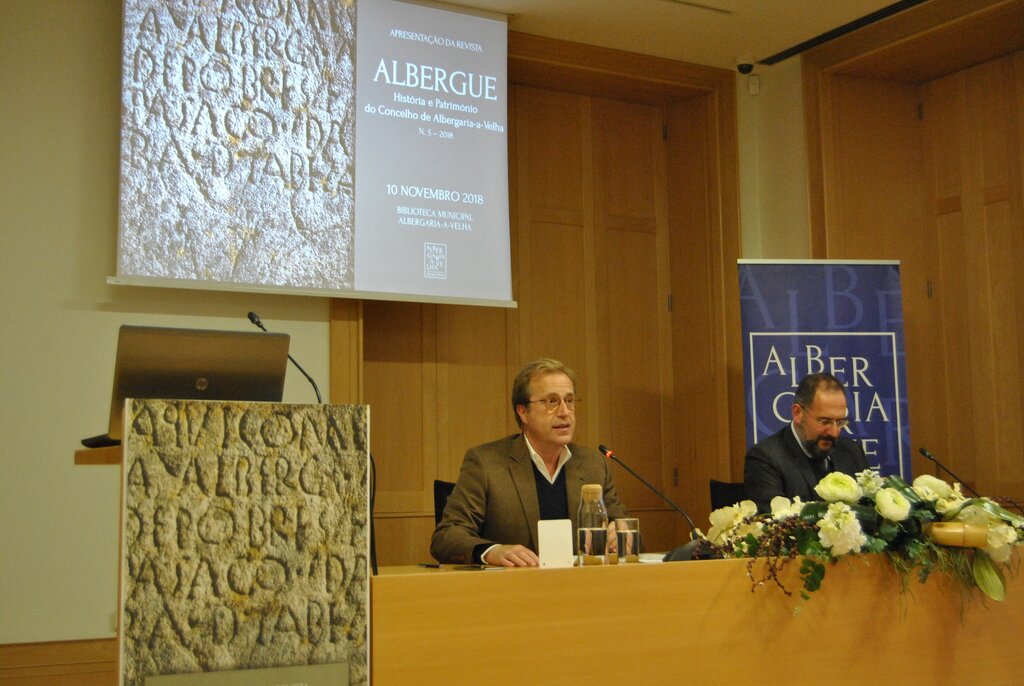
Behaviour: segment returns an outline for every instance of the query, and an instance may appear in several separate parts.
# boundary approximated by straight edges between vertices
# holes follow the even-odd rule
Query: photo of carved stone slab
[[[353,281],[355,2],[168,2],[164,0],[125,0],[123,32],[119,276],[211,281],[306,288],[352,289]]]

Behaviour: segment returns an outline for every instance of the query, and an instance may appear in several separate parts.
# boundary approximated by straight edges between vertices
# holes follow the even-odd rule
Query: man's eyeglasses
[[[826,417],[816,417],[807,410],[807,408],[801,405],[807,413],[813,417],[823,429],[829,429],[834,426],[841,430],[842,430],[848,427],[850,423],[849,419],[845,418],[837,419]]]
[[[562,397],[552,394],[540,399],[528,401],[528,404],[539,403],[543,404],[544,409],[550,414],[555,413],[564,401],[567,411],[574,412],[576,404],[580,402],[579,398],[572,394]]]

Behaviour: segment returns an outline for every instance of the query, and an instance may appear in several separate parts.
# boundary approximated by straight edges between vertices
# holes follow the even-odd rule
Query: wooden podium
[[[374,686],[485,683],[591,684],[690,683],[709,685],[898,684],[975,683],[1024,684],[1024,655],[1018,640],[1024,625],[1024,584],[1019,575],[1008,579],[1008,597],[1002,604],[986,600],[977,591],[967,596],[947,577],[936,574],[923,585],[911,577],[906,593],[888,561],[871,555],[848,559],[827,570],[823,588],[804,603],[770,585],[752,591],[745,560],[718,560],[545,570],[458,571],[391,568],[371,580],[371,673]],[[794,593],[799,589],[798,560],[787,568],[784,581]]]

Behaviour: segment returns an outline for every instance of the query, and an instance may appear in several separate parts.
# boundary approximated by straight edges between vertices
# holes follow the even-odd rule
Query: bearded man
[[[775,496],[798,497],[805,502],[819,499],[813,487],[830,472],[840,472],[853,476],[869,467],[861,445],[843,434],[849,427],[847,404],[844,385],[831,374],[818,373],[805,376],[797,387],[792,408],[792,422],[778,432],[751,447],[745,457],[744,482],[747,497],[756,503],[760,512],[770,512],[770,501]]]

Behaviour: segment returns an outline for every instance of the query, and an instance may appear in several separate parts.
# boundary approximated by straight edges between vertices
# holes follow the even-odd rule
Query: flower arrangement
[[[989,498],[965,498],[959,484],[951,485],[931,475],[918,476],[911,486],[897,476],[884,477],[869,468],[853,477],[837,472],[826,475],[814,489],[822,500],[805,503],[798,498],[775,497],[771,502],[771,514],[759,514],[752,500],[715,510],[710,515],[711,527],[703,537],[714,556],[751,558],[747,571],[756,587],[770,580],[790,594],[777,576],[785,564],[801,555],[802,598],[821,587],[827,564],[846,556],[861,553],[887,553],[894,566],[905,575],[914,570],[922,583],[935,571],[950,573],[968,588],[976,587],[992,600],[1001,601],[1005,596],[1004,568],[1010,563],[1013,547],[1024,540],[1024,518],[1009,511]],[[754,579],[754,558],[767,558],[766,578]]]

